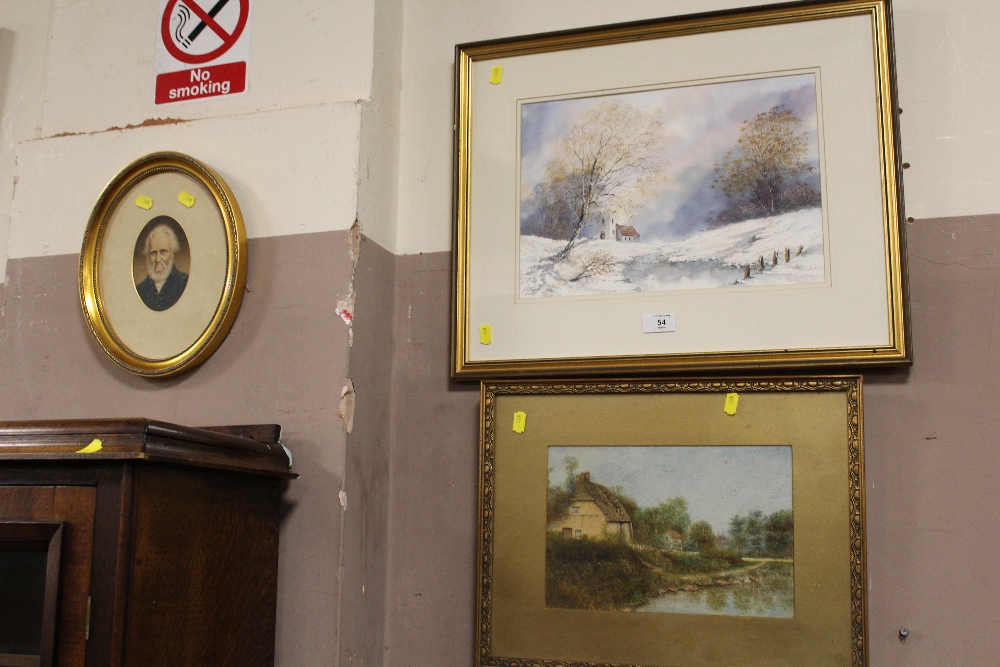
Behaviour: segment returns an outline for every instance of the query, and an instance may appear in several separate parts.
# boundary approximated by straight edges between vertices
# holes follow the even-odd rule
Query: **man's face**
[[[174,256],[169,237],[165,234],[158,232],[154,232],[149,239],[147,256],[148,272],[149,277],[155,282],[160,282],[165,280],[173,268],[174,262]]]

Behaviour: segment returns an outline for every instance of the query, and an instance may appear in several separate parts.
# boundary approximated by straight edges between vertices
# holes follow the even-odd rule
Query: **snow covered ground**
[[[822,217],[820,208],[810,208],[761,219],[743,221],[699,232],[679,241],[622,242],[589,239],[578,241],[566,260],[557,263],[553,258],[565,245],[565,241],[522,235],[520,241],[520,289],[522,297],[562,296],[621,292],[713,288],[729,286],[813,283],[825,281]],[[785,263],[784,248],[790,248],[790,260]],[[743,279],[747,264],[751,265],[749,278]],[[760,256],[764,258],[764,270],[760,269]],[[778,263],[771,265],[776,251]]]

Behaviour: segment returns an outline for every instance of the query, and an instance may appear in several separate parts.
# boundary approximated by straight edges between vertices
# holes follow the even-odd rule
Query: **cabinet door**
[[[56,631],[56,664],[60,667],[82,667],[84,663],[86,640],[87,612],[90,576],[96,488],[87,486],[0,486],[0,520],[63,523],[61,566],[61,579],[59,587],[58,624]]]
[[[274,664],[278,539],[278,494],[276,481],[264,477],[192,469],[147,465],[139,470],[135,509],[134,537],[124,664],[130,667],[160,667],[166,665],[210,665],[214,667],[268,667]]]

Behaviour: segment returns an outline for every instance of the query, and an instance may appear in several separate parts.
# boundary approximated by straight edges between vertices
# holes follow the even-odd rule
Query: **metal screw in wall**
[[[901,627],[899,630],[899,635],[901,639],[905,639],[907,638],[909,634],[909,630],[905,627]]]

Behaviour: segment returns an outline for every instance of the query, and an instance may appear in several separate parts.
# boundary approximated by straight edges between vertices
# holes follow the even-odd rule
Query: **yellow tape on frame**
[[[519,411],[514,413],[513,418],[513,423],[512,430],[517,433],[523,433],[525,429],[526,421],[526,412]]]
[[[728,393],[726,397],[724,408],[724,412],[729,415],[733,416],[736,414],[739,397],[738,393]]]

